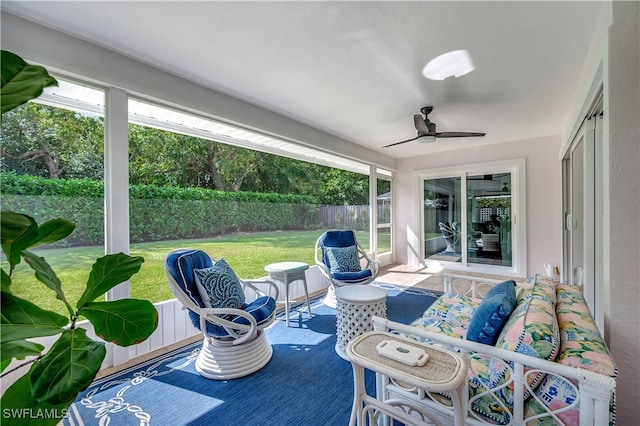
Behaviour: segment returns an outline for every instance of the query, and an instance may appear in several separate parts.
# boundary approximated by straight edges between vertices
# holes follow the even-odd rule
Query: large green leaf
[[[7,272],[3,269],[0,269],[0,274],[1,290],[5,292],[10,292],[11,279]]]
[[[73,232],[76,226],[74,223],[65,219],[58,218],[47,221],[38,227],[38,235],[36,241],[32,243],[31,247],[39,246],[40,245],[53,243],[65,238]]]
[[[66,329],[43,358],[37,361],[33,367],[31,374],[32,394],[37,401],[53,404],[60,404],[73,399],[78,393],[89,385],[99,370],[106,353],[105,344],[92,340],[86,334],[86,330],[80,328]]]
[[[130,299],[121,299],[115,301],[86,303],[78,313],[86,317],[94,326],[96,334],[105,340],[126,347],[146,340],[156,328],[158,323],[158,314],[152,303],[146,300]]]
[[[4,343],[0,347],[0,360],[10,360],[14,358],[21,360],[28,356],[39,356],[44,349],[44,346],[37,343],[25,340],[18,340]]]
[[[26,263],[28,263],[35,272],[35,277],[40,281],[56,292],[56,298],[64,302],[67,306],[71,315],[74,314],[73,309],[67,301],[62,289],[62,284],[55,272],[42,256],[40,257],[28,251],[24,251],[22,255],[25,259]]]
[[[54,335],[62,332],[64,327],[68,324],[69,320],[65,317],[54,312],[45,310],[30,302],[3,291],[1,294],[0,327],[0,342],[3,344],[10,341],[19,340],[35,337]]]
[[[10,275],[16,265],[20,263],[22,251],[26,249],[38,239],[38,227],[37,222],[33,218],[29,216],[8,211],[2,211],[1,222],[2,220],[2,248],[10,265]],[[24,220],[28,221],[29,225],[25,224]]]
[[[3,210],[0,214],[1,232],[1,240],[2,244],[8,243],[12,242],[24,233],[32,224],[28,216],[7,210]]]
[[[41,66],[27,64],[23,59],[13,53],[2,50],[0,63],[1,71],[1,85],[0,94],[1,112],[4,113],[11,110],[24,103],[41,95],[44,87],[54,86],[58,85],[56,79],[49,75],[46,69]]]
[[[144,260],[141,256],[130,256],[123,253],[105,255],[104,257],[97,259],[93,266],[84,292],[76,305],[77,308],[82,308],[86,303],[94,301],[98,297],[102,295],[115,286],[131,278],[134,274],[138,272]]]
[[[29,371],[10,386],[1,397],[0,404],[2,407],[2,426],[55,426],[68,412],[68,408],[74,400],[71,399],[64,403],[53,405],[37,401],[32,395],[31,388],[31,372]]]

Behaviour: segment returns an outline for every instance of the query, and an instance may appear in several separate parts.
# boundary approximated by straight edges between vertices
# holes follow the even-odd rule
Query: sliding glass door
[[[460,262],[462,258],[461,233],[462,213],[460,200],[461,196],[461,177],[446,177],[444,178],[427,179],[423,181],[424,189],[423,188],[425,256],[432,259]]]
[[[564,219],[562,281],[582,286],[585,300],[598,325],[603,326],[603,316],[600,304],[603,281],[603,266],[599,261],[602,257],[601,251],[603,246],[602,203],[603,196],[602,177],[603,158],[602,151],[602,120],[601,109],[597,109],[590,117],[585,120],[563,158],[563,201]]]
[[[470,263],[484,264],[504,266],[512,266],[512,229],[511,206],[511,173],[498,173],[496,174],[473,175],[467,176],[467,189],[466,193],[468,233],[467,255]]]
[[[524,227],[516,226],[516,216],[524,220],[524,161],[517,161],[516,164],[504,163],[494,163],[482,165],[472,165],[462,168],[450,168],[421,172],[420,182],[422,194],[422,211],[425,261],[436,261],[452,267],[471,268],[480,271],[510,273],[524,273]]]

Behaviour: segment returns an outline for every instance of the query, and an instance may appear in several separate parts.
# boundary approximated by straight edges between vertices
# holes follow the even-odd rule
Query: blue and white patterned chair
[[[327,307],[335,308],[337,304],[335,293],[335,288],[345,285],[368,284],[377,278],[379,270],[378,262],[370,258],[356,240],[354,230],[333,230],[324,232],[316,241],[315,250],[315,258],[316,264],[324,277],[329,281],[329,287],[324,302]]]
[[[239,279],[224,260],[215,261],[206,253],[200,250],[188,249],[178,249],[169,253],[165,260],[165,272],[172,292],[187,310],[193,325],[203,333],[203,345],[195,364],[197,372],[208,379],[225,380],[246,376],[264,367],[271,358],[273,350],[262,331],[274,321],[278,288],[272,281],[264,280],[246,281]],[[267,293],[257,287],[268,288]]]

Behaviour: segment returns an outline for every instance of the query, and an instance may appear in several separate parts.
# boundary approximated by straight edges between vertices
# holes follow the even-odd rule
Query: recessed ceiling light
[[[434,80],[443,80],[452,76],[458,78],[474,70],[475,67],[467,50],[458,50],[445,53],[433,59],[424,67],[422,72],[425,77]]]

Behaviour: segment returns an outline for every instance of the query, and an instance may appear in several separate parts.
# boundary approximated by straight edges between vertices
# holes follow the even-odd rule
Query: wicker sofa
[[[615,380],[617,372],[614,362],[593,321],[579,288],[571,285],[555,284],[549,277],[538,275],[516,286],[516,301],[493,346],[466,340],[470,322],[482,303],[481,295],[498,282],[494,280],[479,280],[473,277],[447,276],[445,282],[445,293],[425,311],[422,317],[415,320],[410,325],[397,323],[380,318],[373,318],[376,329],[382,331],[393,331],[468,354],[468,396],[464,418],[465,424],[588,425],[615,424]],[[405,386],[380,375],[377,381],[379,398],[409,401],[408,406],[418,406],[447,423],[451,423],[453,414],[449,402],[444,396]]]

